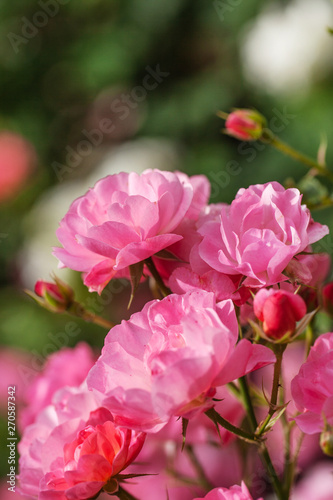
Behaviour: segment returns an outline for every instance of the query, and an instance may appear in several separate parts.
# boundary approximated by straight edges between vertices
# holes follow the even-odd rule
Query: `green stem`
[[[264,129],[260,140],[265,143],[269,144],[286,155],[302,163],[308,167],[315,170],[323,176],[328,178],[333,183],[333,173],[325,167],[321,165],[317,162],[309,157],[299,152],[290,146],[279,139],[272,131],[268,129]]]
[[[169,288],[165,285],[158,271],[157,270],[155,265],[151,257],[147,258],[144,262],[155,280],[163,296],[164,297],[168,296],[171,292]]]
[[[207,478],[205,474],[204,470],[202,466],[194,452],[193,448],[191,445],[187,445],[186,444],[185,449],[196,472],[197,472],[199,485],[208,490],[210,490],[214,487]]]
[[[217,423],[230,432],[236,435],[240,438],[244,440],[253,444],[259,445],[260,441],[253,435],[235,426],[225,419],[213,408],[211,408],[204,413],[216,424]]]
[[[311,323],[311,321],[307,326],[305,335],[306,345],[306,349],[305,360],[306,360],[309,354],[311,346],[312,346],[314,337],[313,329]]]
[[[115,326],[115,324],[85,309],[83,305],[77,302],[73,302],[71,306],[67,311],[70,315],[72,315],[82,319],[87,322],[93,323],[109,330]]]
[[[249,418],[252,430],[254,432],[258,426],[251,399],[248,386],[247,381],[245,376],[242,377],[238,379],[241,392],[243,399],[244,406],[246,410],[247,414]]]
[[[285,480],[286,484],[286,491],[289,492],[293,483],[295,472],[298,456],[300,452],[302,444],[305,434],[301,433],[299,438],[298,441],[295,453],[293,458],[289,463],[286,472],[286,476]]]
[[[274,344],[274,350],[276,357],[276,362],[274,366],[274,370],[272,390],[269,410],[267,415],[265,419],[256,432],[256,436],[260,436],[264,433],[267,426],[270,421],[276,410],[277,405],[278,391],[280,383],[280,378],[282,362],[283,354],[286,348],[287,344]]]
[[[268,451],[266,446],[263,440],[260,444],[260,453],[261,459],[265,466],[272,483],[272,485],[279,500],[288,500],[288,495],[286,495],[283,489],[282,485],[273,465]],[[254,433],[258,426],[252,402],[249,391],[248,385],[245,376],[241,378],[240,377],[239,382],[240,387],[243,397],[243,403],[249,417],[251,428]]]

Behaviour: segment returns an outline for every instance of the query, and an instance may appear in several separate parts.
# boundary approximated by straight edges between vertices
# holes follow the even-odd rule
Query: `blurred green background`
[[[1,344],[43,354],[43,348],[50,342],[48,335],[62,331],[68,321],[67,317],[53,315],[39,308],[23,293],[22,288],[31,288],[36,278],[48,279],[48,269],[56,269],[57,261],[51,257],[51,247],[57,243],[53,230],[73,199],[85,192],[92,179],[125,168],[177,168],[189,174],[206,174],[212,181],[212,202],[230,202],[240,187],[274,180],[299,185],[312,205],[330,195],[331,186],[323,179],[321,184],[303,177],[307,172],[305,168],[266,146],[241,143],[222,134],[223,122],[215,115],[218,110],[230,111],[233,107],[252,107],[263,113],[280,137],[308,155],[315,157],[323,137],[328,137],[327,164],[333,167],[332,126],[333,38],[326,29],[332,25],[332,3],[328,0],[269,1],[265,0],[23,0],[17,2],[2,0],[0,7],[0,132],[9,131],[24,137],[36,151],[28,154],[29,172],[18,187],[1,198],[0,261]],[[105,334],[99,326],[85,325],[78,321],[83,334],[79,337],[100,348]],[[118,321],[130,290],[125,290],[123,299],[119,293],[107,306],[106,315]],[[314,218],[332,227],[333,208],[313,211]],[[85,300],[87,294],[74,272],[70,278],[77,286],[79,298]],[[0,161],[2,184],[4,171],[13,169],[8,155]],[[133,311],[145,301],[144,292],[133,305]],[[105,132],[101,126],[103,119],[114,126]],[[328,237],[323,249],[332,252],[332,242]],[[69,340],[74,345],[78,338]]]

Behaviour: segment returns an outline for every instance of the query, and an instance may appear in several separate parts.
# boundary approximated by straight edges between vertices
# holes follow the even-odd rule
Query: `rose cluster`
[[[314,221],[297,188],[286,189],[276,182],[240,189],[232,203],[209,205],[210,182],[203,176],[188,177],[184,173],[148,170],[141,175],[122,173],[103,178],[82,197],[74,201],[60,224],[57,235],[63,247],[53,249],[61,265],[82,272],[85,286],[101,294],[111,279],[125,277],[132,281],[133,293],[141,281],[148,278],[162,294],[147,303],[141,310],[112,328],[106,336],[102,352],[96,362],[82,345],[76,354],[78,361],[73,364],[74,354],[61,353],[64,369],[60,377],[54,375],[61,363],[50,359],[42,374],[32,383],[22,418],[23,436],[20,446],[20,486],[22,494],[42,500],[84,500],[108,493],[123,498],[135,498],[135,487],[127,484],[128,480],[139,475],[133,463],[137,456],[151,460],[153,445],[160,436],[160,454],[170,457],[170,440],[177,444],[181,437],[193,448],[206,441],[220,443],[212,421],[226,427],[225,442],[229,431],[258,443],[276,409],[273,394],[267,423],[250,435],[239,427],[244,410],[234,396],[227,395],[227,383],[241,400],[241,386],[236,382],[247,374],[279,362],[281,346],[294,340],[303,330],[319,303],[322,286],[330,265],[328,254],[313,254],[311,245],[328,234],[328,228]],[[308,359],[292,382],[292,394],[299,413],[295,421],[305,433],[325,432],[333,423],[332,359],[333,334],[326,334],[317,339]],[[212,488],[205,499],[253,499],[240,477],[235,481],[242,485],[220,484],[215,478],[205,482],[201,478],[200,488],[190,493],[188,498],[203,498],[210,484]],[[36,294],[52,302],[53,309],[66,310],[66,296],[73,300],[72,295],[40,282]],[[178,419],[183,425],[176,437],[173,428]],[[196,461],[197,469],[203,477],[204,472]],[[263,492],[254,490],[257,499]],[[224,417],[232,407],[228,420]]]

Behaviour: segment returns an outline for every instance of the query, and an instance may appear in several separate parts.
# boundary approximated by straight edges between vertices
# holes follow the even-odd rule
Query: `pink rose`
[[[203,291],[195,291],[180,295],[170,295],[161,301],[155,300],[146,304],[142,311],[132,315],[130,319],[111,329],[106,338],[101,356],[87,377],[89,388],[97,390],[102,395],[102,404],[114,414],[117,423],[141,430],[159,431],[173,416],[182,416],[188,418],[213,406],[212,398],[217,388],[249,372],[275,361],[275,357],[271,350],[261,345],[253,345],[247,340],[242,340],[236,345],[238,337],[238,326],[233,303],[229,300],[216,304],[214,294]]]
[[[301,367],[297,376],[292,380],[291,385],[292,396],[296,405],[297,409],[303,413],[296,417],[296,422],[302,431],[308,434],[318,433],[323,431],[325,422],[333,426],[333,333],[326,333],[318,338],[311,349],[308,357],[306,361]]]
[[[219,220],[213,219],[206,222],[199,229],[199,233],[204,237],[199,246],[200,257],[214,269],[220,272],[233,275],[238,274],[246,276],[244,286],[259,287],[271,285],[288,279],[283,272],[294,256],[301,252],[311,243],[319,240],[329,232],[327,227],[313,221],[309,211],[306,206],[301,204],[301,193],[296,189],[284,189],[277,181],[261,185],[255,185],[245,189],[240,189],[231,205],[222,207]]]
[[[263,329],[267,337],[274,339],[280,339],[289,333],[292,334],[296,327],[296,322],[302,319],[306,312],[306,305],[303,299],[299,295],[283,290],[265,289],[261,289],[256,294],[253,302],[254,312],[257,318],[263,322]]]
[[[253,499],[248,490],[244,482],[242,482],[241,486],[235,485],[229,489],[220,487],[221,488],[216,488],[210,491],[206,496],[201,499],[196,497],[194,500],[253,500]],[[263,500],[262,498],[257,500]]]
[[[90,499],[100,492],[102,488],[112,492],[117,490],[118,474],[132,462],[141,450],[145,437],[144,433],[138,433],[116,426],[109,411],[98,406],[92,394],[88,392],[84,384],[80,389],[62,389],[56,395],[56,402],[43,410],[39,415],[35,423],[27,427],[19,444],[20,460],[20,493],[43,500],[79,500]]]
[[[129,266],[144,260],[180,240],[182,236],[173,232],[185,218],[196,219],[201,209],[207,202],[209,195],[209,182],[204,176],[195,176],[190,178],[183,173],[154,170],[146,170],[141,176],[134,172],[111,175],[102,179],[83,196],[74,201],[65,217],[61,220],[57,235],[64,248],[56,248],[53,253],[59,260],[62,267],[68,267],[84,273],[84,282],[91,291],[101,292],[106,285],[116,274],[120,276],[127,272]]]
[[[75,348],[64,348],[56,352],[49,356],[41,373],[37,374],[31,383],[25,388],[24,397],[25,408],[22,409],[19,415],[20,428],[22,429],[34,422],[40,411],[51,403],[54,394],[61,388],[67,386],[75,387],[80,385],[84,380],[95,361],[95,357],[90,347],[81,341]]]

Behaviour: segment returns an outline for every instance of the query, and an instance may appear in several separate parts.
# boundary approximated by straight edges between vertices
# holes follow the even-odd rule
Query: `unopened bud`
[[[333,430],[326,430],[321,433],[320,438],[320,446],[322,450],[325,454],[329,456],[333,456]]]
[[[300,296],[283,290],[265,289],[261,289],[256,295],[253,302],[254,312],[257,318],[263,322],[263,328],[265,335],[273,340],[279,340],[283,337],[290,338],[295,330],[297,321],[301,320],[306,315],[306,305],[304,301]]]
[[[333,316],[333,282],[332,282],[325,285],[322,290],[323,307],[326,312],[331,316]]]
[[[226,127],[225,131],[227,134],[240,140],[251,141],[258,140],[262,135],[263,129],[266,125],[266,119],[261,114],[254,110],[244,109],[237,109],[229,114],[226,120],[225,127]]]
[[[28,292],[31,297],[35,299],[41,306],[53,312],[62,312],[66,310],[70,307],[73,302],[74,297],[74,293],[71,287],[58,278],[59,277],[54,276],[55,283],[52,283],[40,280],[36,282],[34,292],[36,293]]]

